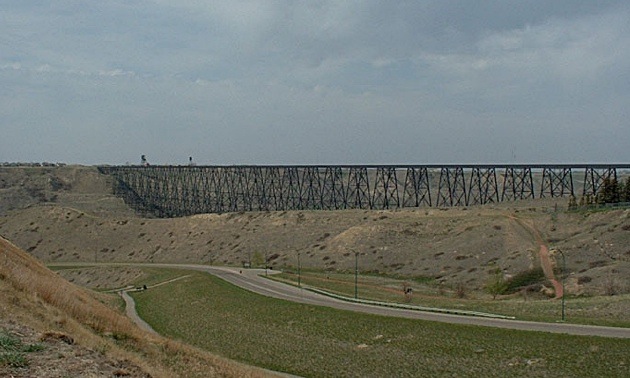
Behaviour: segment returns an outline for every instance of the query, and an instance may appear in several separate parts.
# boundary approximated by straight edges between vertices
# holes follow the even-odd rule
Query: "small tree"
[[[509,287],[508,283],[503,274],[500,270],[497,270],[490,278],[485,287],[486,292],[487,292],[493,296],[493,301],[497,295],[501,295],[506,293]]]
[[[410,303],[413,297],[413,290],[411,286],[408,282],[405,282],[403,285],[403,292],[404,296],[403,298],[405,303]]]
[[[618,287],[616,279],[610,274],[605,278],[604,283],[604,291],[605,295],[612,296],[619,294],[619,287]]]
[[[586,197],[582,195],[580,198],[579,205],[581,207],[582,207],[586,206],[587,202],[587,201]]]
[[[575,196],[571,195],[569,199],[568,206],[569,209],[572,210],[577,208],[578,204]]]
[[[620,199],[620,189],[619,184],[616,178],[608,177],[604,179],[601,190],[598,194],[598,203],[618,203]]]
[[[628,176],[625,182],[625,184],[622,191],[623,195],[623,202],[630,202],[630,176]]]
[[[592,205],[596,202],[593,196],[589,194],[588,196],[587,194],[586,201],[586,205]]]
[[[263,265],[265,261],[264,256],[258,251],[256,251],[253,255],[251,259],[252,260],[251,263],[252,267],[259,267]]]
[[[466,298],[467,294],[467,289],[464,283],[462,282],[458,282],[455,286],[455,294],[457,298],[461,299]]]

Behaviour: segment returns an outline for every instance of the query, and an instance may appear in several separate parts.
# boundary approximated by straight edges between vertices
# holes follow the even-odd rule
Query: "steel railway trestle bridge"
[[[305,165],[283,166],[101,166],[98,171],[113,177],[115,193],[138,211],[147,212],[159,217],[177,217],[203,213],[217,213],[255,211],[364,209],[389,209],[423,207],[442,207],[480,205],[526,199],[578,196],[595,197],[606,179],[617,179],[622,170],[630,170],[630,164],[543,165],[351,165],[317,166]]]

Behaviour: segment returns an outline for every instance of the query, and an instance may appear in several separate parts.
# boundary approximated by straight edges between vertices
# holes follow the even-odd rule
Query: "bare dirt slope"
[[[357,252],[360,270],[399,275],[434,278],[449,285],[462,283],[471,288],[481,288],[497,268],[510,276],[540,266],[539,243],[522,222],[532,226],[550,248],[559,248],[565,253],[570,274],[568,289],[570,293],[602,294],[612,288],[620,292],[629,289],[630,265],[630,210],[618,210],[599,212],[566,212],[566,199],[508,203],[495,206],[441,209],[429,208],[395,211],[312,211],[211,214],[173,219],[145,219],[134,214],[109,192],[107,178],[99,175],[94,168],[82,167],[63,174],[55,172],[22,174],[21,185],[29,187],[31,180],[46,181],[39,176],[69,177],[67,189],[56,190],[57,199],[6,212],[0,218],[0,233],[43,261],[86,261],[183,262],[234,265],[250,263],[254,266],[263,266],[266,259],[273,268],[291,268],[296,266],[299,252],[303,268],[353,270]],[[21,190],[5,185],[5,190],[14,192]],[[559,257],[552,255],[552,263],[559,264]]]

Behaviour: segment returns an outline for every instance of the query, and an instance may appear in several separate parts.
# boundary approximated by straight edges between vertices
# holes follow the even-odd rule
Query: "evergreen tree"
[[[606,203],[610,196],[610,180],[609,178],[605,178],[599,190],[596,194],[595,202],[598,204],[602,204]]]
[[[625,182],[625,184],[622,192],[623,194],[623,202],[630,202],[630,176],[628,176]]]
[[[588,203],[586,197],[582,195],[580,198],[579,205],[580,207],[584,207]]]
[[[617,203],[621,202],[622,188],[622,183],[618,182],[616,178],[614,178],[612,184],[612,203]]]
[[[598,195],[597,202],[605,204],[606,203],[618,203],[620,199],[620,191],[619,184],[616,178],[612,178],[608,177],[608,178],[604,179],[602,186]]]
[[[571,195],[569,199],[568,207],[570,211],[571,210],[576,209],[578,205],[576,200],[575,196]]]

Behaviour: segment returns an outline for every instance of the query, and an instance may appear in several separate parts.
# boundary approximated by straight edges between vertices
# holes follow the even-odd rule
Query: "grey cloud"
[[[381,163],[486,162],[510,160],[515,153],[520,161],[549,161],[628,160],[629,46],[630,5],[623,1],[363,1],[176,1],[39,2],[11,1],[0,12],[3,21],[0,25],[0,126],[5,137],[0,140],[0,160],[55,160],[120,163],[146,153],[155,163],[177,163],[193,154],[198,162],[237,163]]]

